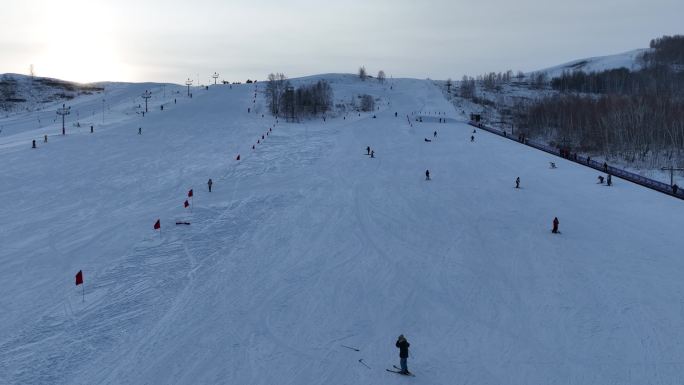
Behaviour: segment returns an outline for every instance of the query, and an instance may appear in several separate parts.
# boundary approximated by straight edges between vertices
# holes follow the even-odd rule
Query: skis
[[[416,376],[414,374],[409,372],[410,373],[406,374],[402,373],[401,368],[400,368],[395,365],[392,366],[397,370],[387,369],[386,370],[386,371],[402,375],[414,377]]]
[[[400,371],[401,370],[396,370],[386,369],[386,371],[402,375],[413,377],[415,377],[416,376],[412,373],[405,374]]]

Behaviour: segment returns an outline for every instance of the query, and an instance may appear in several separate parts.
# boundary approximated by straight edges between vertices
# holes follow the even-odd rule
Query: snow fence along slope
[[[592,171],[491,135],[474,134],[464,122],[440,124],[426,117],[458,117],[431,82],[401,78],[385,85],[341,75],[325,75],[332,83],[336,101],[346,101],[356,94],[368,93],[378,97],[378,112],[290,124],[261,116],[265,103],[261,94],[254,103],[254,85],[211,87],[145,117],[112,112],[111,123],[92,135],[86,132],[58,137],[34,151],[23,145],[29,128],[0,137],[1,191],[4,219],[0,225],[0,278],[0,383],[216,384],[329,384],[410,382],[420,384],[528,384],[532,383],[585,384],[677,384],[683,371],[684,292],[681,230],[684,226],[684,210],[678,201],[616,179],[613,188],[597,185]],[[408,367],[418,375],[410,380],[383,370],[399,362],[394,340],[402,332],[412,344]],[[72,277],[81,268],[85,274],[86,302]],[[192,213],[181,206],[190,187],[195,191]],[[561,235],[550,234],[551,219],[559,217]],[[424,123],[407,124],[406,116],[425,115]],[[162,218],[162,237],[151,229],[156,218]],[[375,150],[376,159],[364,156],[366,145]],[[431,143],[422,141],[436,129],[439,135]],[[191,221],[191,226],[172,226],[176,219]],[[214,179],[213,193],[207,193],[205,182]],[[516,175],[521,177],[521,190],[513,189]],[[424,181],[425,169],[431,170],[432,181]],[[555,161],[559,168],[548,169],[549,160]],[[140,90],[131,84],[131,99]]]

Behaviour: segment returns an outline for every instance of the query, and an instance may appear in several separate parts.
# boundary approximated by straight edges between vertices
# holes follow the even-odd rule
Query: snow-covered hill
[[[82,84],[50,78],[28,76],[17,74],[0,74],[0,114],[5,115],[15,112],[37,111],[49,106],[54,102],[67,102],[78,96],[87,95],[98,94],[103,91],[103,84]]]
[[[21,114],[1,119],[0,150],[0,200],[3,204],[0,237],[0,384],[468,384],[671,384],[680,382],[684,359],[684,262],[681,257],[684,210],[680,201],[616,179],[612,189],[595,184],[595,172],[485,133],[474,134],[431,81],[399,79],[383,85],[346,75],[325,75],[334,88],[336,104],[366,93],[377,97],[379,110],[369,114],[350,113],[291,125],[266,115],[262,83],[194,89],[192,99],[185,96],[185,87],[147,84],[108,85],[103,125],[101,97],[90,94],[72,101],[83,123],[75,127],[76,112],[69,116],[67,136],[58,135],[61,121],[35,127],[35,115]],[[417,377],[406,378],[384,371],[398,360],[395,338],[403,332],[411,344],[409,367]],[[139,96],[145,88],[153,91],[149,113],[142,117]],[[85,276],[85,303],[73,276],[81,269]],[[558,216],[562,235],[550,234],[551,220]],[[191,188],[194,193],[191,209],[182,207]],[[376,159],[365,156],[366,145],[374,148]],[[209,177],[215,182],[211,194],[205,186]],[[162,233],[151,228],[159,217]],[[424,115],[423,123],[415,122],[417,110]],[[38,139],[38,149],[30,149],[31,139]],[[512,188],[518,175],[523,188]],[[423,180],[427,168],[433,180]]]
[[[594,57],[576,60],[552,67],[540,70],[534,73],[545,72],[549,79],[560,76],[564,72],[582,71],[587,73],[592,72],[599,72],[612,69],[622,68],[626,68],[632,71],[638,70],[642,68],[643,64],[640,59],[644,53],[649,51],[649,49],[638,49],[618,54]]]

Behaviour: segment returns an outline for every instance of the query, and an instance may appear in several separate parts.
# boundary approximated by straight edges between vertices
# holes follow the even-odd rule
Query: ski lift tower
[[[141,96],[144,100],[145,98],[146,109],[145,111],[147,114],[148,110],[148,101],[151,97],[152,95],[150,91],[148,90],[146,90]]]
[[[63,106],[63,107],[58,109],[56,112],[56,113],[62,117],[62,135],[65,135],[65,116],[70,114],[70,111],[71,107],[66,108],[64,103]]]
[[[214,75],[213,73],[212,77],[214,80],[216,86],[217,83],[217,79],[219,76],[220,75],[216,72],[214,72]]]
[[[190,86],[191,86],[193,82],[194,81],[189,78],[188,78],[185,83],[187,85],[188,89],[188,96],[190,96]]]

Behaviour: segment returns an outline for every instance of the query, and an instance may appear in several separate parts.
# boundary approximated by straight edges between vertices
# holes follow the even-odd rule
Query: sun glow
[[[130,78],[127,68],[122,62],[112,16],[104,4],[94,1],[70,1],[68,7],[59,7],[57,2],[48,2],[45,14],[50,16],[42,24],[40,34],[44,49],[38,56],[34,64],[36,69],[37,75],[53,77],[71,81],[86,82],[113,80],[126,80]]]

